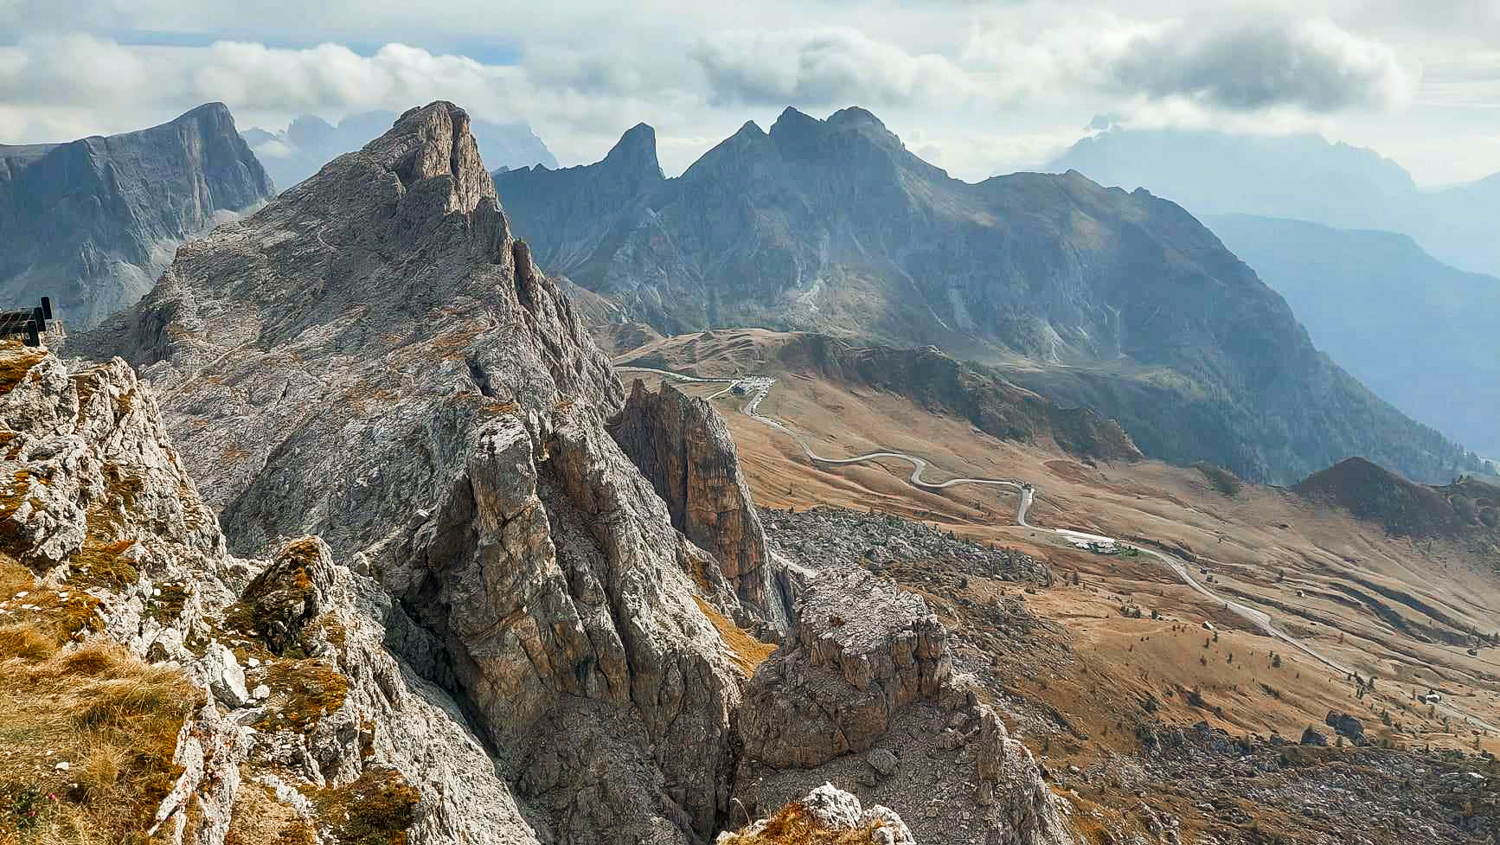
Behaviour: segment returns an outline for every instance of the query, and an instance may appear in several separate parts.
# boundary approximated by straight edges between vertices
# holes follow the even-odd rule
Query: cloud
[[[713,101],[722,103],[839,105],[857,103],[875,106],[924,102],[948,104],[971,97],[976,92],[973,78],[947,58],[937,54],[912,54],[892,44],[872,39],[855,29],[841,27],[767,31],[732,31],[705,36],[692,53],[707,77]]]
[[[1199,104],[1231,111],[1251,111],[1291,106],[1314,112],[1329,112],[1361,107],[1392,108],[1409,103],[1416,86],[1416,77],[1402,66],[1391,48],[1377,41],[1356,36],[1324,20],[1284,24],[1239,24],[1202,31],[1184,23],[1156,28],[1131,37],[1103,67],[1108,84],[1125,93],[1160,99],[1180,97]]]

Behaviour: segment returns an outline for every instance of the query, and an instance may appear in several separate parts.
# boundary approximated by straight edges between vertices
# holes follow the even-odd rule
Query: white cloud
[[[766,31],[735,31],[716,33],[703,39],[693,53],[708,78],[714,101],[729,103],[836,105],[859,103],[872,106],[921,103],[951,103],[968,99],[976,92],[975,79],[944,56],[930,53],[914,55],[892,44],[875,40],[850,27]]]
[[[872,109],[908,141],[955,175],[974,179],[1042,157],[1099,113],[1114,113],[1132,125],[1246,127],[1262,131],[1319,129],[1334,137],[1358,124],[1361,143],[1382,146],[1373,126],[1420,135],[1406,103],[1441,105],[1468,115],[1459,135],[1493,133],[1493,76],[1494,16],[1468,16],[1461,25],[1416,10],[1415,0],[1253,0],[1234,0],[1231,8],[1179,0],[1018,0],[1000,6],[966,3],[875,3],[853,7],[845,0],[769,0],[753,6],[648,0],[625,16],[601,0],[538,7],[513,0],[436,0],[420,7],[398,0],[338,0],[310,5],[284,0],[206,4],[177,0],[0,0],[19,40],[0,49],[0,142],[26,142],[122,131],[157,123],[210,99],[228,102],[240,126],[282,127],[300,113],[332,119],[374,109],[400,110],[437,98],[453,99],[484,120],[529,122],[565,164],[596,160],[629,127],[642,120],[658,128],[663,166],[677,172],[750,117],[764,124],[789,103],[820,113],[855,103]],[[92,35],[42,33],[41,27],[103,26]],[[132,46],[131,40],[198,46]]]
[[[1415,89],[1416,77],[1401,65],[1391,47],[1377,41],[1353,35],[1326,21],[1315,20],[1293,23],[1236,23],[1207,30],[1183,22],[1134,35],[1105,67],[1108,82],[1120,91],[1156,98],[1183,97],[1207,106],[1234,111],[1249,111],[1281,107],[1295,107],[1318,113],[1358,107],[1393,108],[1407,104]]]

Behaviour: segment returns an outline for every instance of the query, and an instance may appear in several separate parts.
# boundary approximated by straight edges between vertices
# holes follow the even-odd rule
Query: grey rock
[[[13,448],[0,463],[6,483],[0,514],[5,551],[42,573],[42,584],[97,599],[100,635],[139,653],[182,663],[188,677],[228,708],[256,703],[223,716],[213,702],[183,723],[173,758],[180,773],[148,824],[163,840],[194,845],[224,845],[244,771],[257,780],[268,777],[267,764],[309,789],[348,784],[369,767],[388,768],[419,794],[408,839],[414,845],[451,845],[475,839],[507,845],[534,845],[538,838],[455,699],[405,668],[383,645],[387,617],[394,612],[389,596],[332,561],[327,545],[309,538],[288,544],[276,563],[229,557],[214,514],[203,502],[164,430],[153,391],[120,360],[71,371],[52,354],[0,343],[0,365],[15,381],[0,387],[0,430]],[[303,574],[317,587],[318,617],[296,629],[298,648],[318,657],[249,662],[254,693],[246,695],[244,670],[223,642],[213,641],[234,608],[245,608],[245,571],[260,574],[301,552]],[[262,722],[267,714],[285,710],[298,677],[342,692],[300,731]],[[137,582],[120,584],[116,566],[105,576],[75,562],[126,545]],[[142,597],[169,590],[181,593],[181,608],[145,615]],[[269,642],[251,634],[255,647],[265,649]]]
[[[1326,735],[1309,726],[1302,735],[1299,744],[1324,747],[1328,746],[1328,739]]]
[[[206,680],[207,685],[216,699],[230,709],[239,708],[251,702],[251,697],[246,688],[245,675],[232,651],[215,640],[209,646],[202,659],[201,670]]]
[[[164,125],[121,135],[87,138],[63,144],[0,147],[0,305],[32,307],[42,295],[51,295],[55,313],[74,329],[89,328],[146,293],[179,244],[236,213],[259,206],[274,195],[272,182],[235,130],[233,119],[224,104],[212,103],[199,107]]]
[[[810,781],[849,779],[864,783],[873,799],[899,813],[921,840],[1014,845],[1072,845],[1060,806],[1027,748],[1009,736],[995,709],[979,703],[970,678],[953,675],[946,632],[919,595],[898,590],[894,583],[860,570],[824,571],[809,582],[798,604],[798,620],[790,637],[758,669],[747,689],[737,724],[744,751],[734,778],[735,797],[746,806],[769,811],[803,793]],[[876,745],[880,746],[866,755],[851,754]],[[949,724],[968,726],[967,733],[951,728]]]
[[[386,135],[333,162],[258,212],[185,247],[149,296],[93,333],[71,339],[69,351],[94,356],[120,354],[142,365],[164,396],[163,415],[196,480],[219,507],[234,549],[251,554],[281,537],[319,535],[335,560],[362,554],[383,588],[395,599],[383,625],[402,657],[478,717],[477,730],[493,742],[499,778],[536,806],[535,823],[562,842],[681,841],[707,837],[726,808],[731,711],[740,703],[740,680],[715,629],[696,602],[692,571],[717,564],[674,529],[667,507],[606,431],[605,421],[624,407],[624,389],[554,282],[537,271],[526,245],[512,238],[462,109],[439,102],[407,112]],[[308,620],[305,608],[282,617],[289,637]]]
[[[1336,711],[1330,711],[1325,721],[1326,725],[1334,729],[1336,733],[1358,743],[1366,741],[1363,724],[1360,720],[1351,715]]]
[[[875,749],[866,756],[867,761],[881,776],[888,776],[894,773],[899,767],[900,763],[894,753],[887,749]]]
[[[781,630],[788,628],[791,610],[777,586],[759,515],[739,466],[738,453],[728,429],[718,412],[705,399],[689,397],[665,382],[654,395],[637,379],[621,413],[609,422],[609,432],[666,503],[674,526],[700,547],[712,553],[719,562],[720,573],[731,582],[737,595]]]

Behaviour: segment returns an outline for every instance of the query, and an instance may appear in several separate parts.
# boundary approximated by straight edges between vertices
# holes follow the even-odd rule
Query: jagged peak
[[[766,132],[753,120],[748,120],[730,137],[735,138],[753,137],[760,138],[766,137]]]
[[[770,132],[772,136],[790,131],[812,128],[823,122],[791,106],[787,106],[772,125]]]
[[[657,178],[661,178],[661,171],[656,152],[656,136],[654,128],[648,124],[641,122],[627,130],[610,150],[603,161],[612,166],[627,167],[634,171],[654,174]]]
[[[476,141],[471,132],[469,116],[465,110],[448,101],[436,101],[425,106],[410,109],[400,116],[389,131],[366,146],[363,151],[373,155],[399,178],[408,189],[424,180],[441,177],[453,179],[444,211],[471,212],[483,198],[496,199],[493,181],[483,165]]]

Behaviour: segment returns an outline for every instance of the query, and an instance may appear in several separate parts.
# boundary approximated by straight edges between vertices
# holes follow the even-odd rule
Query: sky
[[[437,99],[450,99],[486,121],[527,121],[564,165],[596,161],[630,127],[643,120],[656,128],[662,168],[672,176],[749,119],[767,127],[788,104],[819,117],[851,104],[872,110],[920,156],[968,181],[1045,164],[1085,133],[1097,115],[1124,126],[1209,128],[1263,134],[1310,132],[1378,151],[1404,165],[1422,185],[1452,184],[1500,172],[1500,0],[1261,0],[1253,3],[1194,0],[941,0],[855,3],[842,0],[759,0],[755,3],[459,0],[216,0],[0,0],[0,143],[36,143],[127,131],[163,122],[205,101],[225,101],[241,126],[278,130],[304,112],[330,119],[377,109],[401,110]]]

